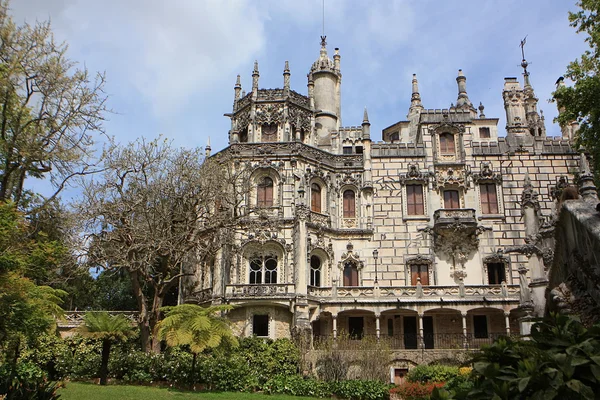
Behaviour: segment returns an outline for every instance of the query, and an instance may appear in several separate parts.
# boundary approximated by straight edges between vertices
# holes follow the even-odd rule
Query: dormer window
[[[394,132],[389,136],[389,140],[392,142],[398,142],[399,140],[399,132]]]
[[[265,142],[276,142],[277,140],[277,131],[278,129],[277,124],[271,123],[273,124],[266,124],[262,125],[262,141]]]
[[[441,155],[455,155],[455,144],[454,135],[453,135],[449,133],[444,133],[440,135],[440,151]]]

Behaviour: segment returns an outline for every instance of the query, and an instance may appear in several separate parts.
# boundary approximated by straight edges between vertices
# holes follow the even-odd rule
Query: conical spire
[[[365,107],[363,116],[362,129],[362,133],[363,139],[369,139],[370,141],[370,124],[368,116],[367,108]]]
[[[370,122],[369,121],[367,107],[364,108],[363,120],[363,124],[369,124],[370,126]]]
[[[423,109],[423,106],[421,102],[421,97],[419,92],[417,76],[416,74],[413,74],[412,81],[412,86],[411,105],[409,109],[409,112],[415,109],[419,108]]]

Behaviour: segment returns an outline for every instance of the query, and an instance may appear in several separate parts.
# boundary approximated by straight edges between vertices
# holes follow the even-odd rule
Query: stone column
[[[332,324],[333,338],[336,339],[337,337],[337,314],[333,315],[332,313]]]
[[[378,340],[380,337],[380,327],[381,315],[379,314],[375,314],[376,330],[376,336]]]
[[[296,223],[297,223],[295,235],[295,266],[296,270],[295,277],[296,307],[294,314],[294,325],[300,328],[309,327],[309,311],[307,299],[307,278],[308,274],[307,265],[307,229],[306,224],[310,211],[303,203],[303,198],[297,199],[296,214]]]
[[[505,312],[504,314],[505,318],[505,322],[506,332],[507,336],[510,336],[510,322],[509,315],[510,317],[510,312]]]
[[[419,313],[418,316],[418,321],[419,341],[419,348],[424,348],[424,335],[423,320],[423,316],[425,316],[421,313]]]
[[[467,331],[467,313],[463,312],[461,313],[462,321],[463,341],[463,348],[468,348]]]

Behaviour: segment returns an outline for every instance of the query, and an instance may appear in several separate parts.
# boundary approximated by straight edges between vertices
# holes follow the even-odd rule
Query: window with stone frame
[[[263,207],[273,207],[273,191],[274,185],[273,180],[269,177],[263,177],[259,182],[257,186],[257,206],[262,208]]]
[[[260,337],[269,337],[269,315],[264,315],[254,314],[252,324],[253,335]]]
[[[482,214],[498,214],[499,212],[497,191],[495,183],[480,183],[479,187],[480,189],[480,194],[481,210]]]
[[[321,213],[322,211],[321,205],[322,195],[321,186],[314,182],[311,186],[311,211]]]
[[[443,191],[444,203],[444,208],[447,209],[457,209],[461,208],[460,203],[460,197],[459,192],[458,190],[448,189],[450,190],[445,190]]]
[[[473,315],[473,330],[475,338],[488,338],[488,323],[486,315]]]
[[[358,267],[353,263],[349,262],[344,265],[343,274],[343,286],[349,286],[347,287],[355,286],[359,286],[359,280]]]
[[[355,192],[350,189],[343,191],[343,218],[355,218],[356,216]]]
[[[499,285],[503,282],[506,282],[506,269],[504,263],[486,263],[488,279],[488,284],[493,285]]]
[[[310,259],[310,286],[321,287],[321,267],[322,265],[321,260],[317,255],[312,255]]]
[[[262,125],[262,141],[265,142],[276,142],[277,140],[277,134],[278,128],[277,124],[273,123],[269,124],[266,124]]]
[[[487,139],[491,137],[490,130],[490,128],[488,127],[480,127],[479,130],[479,137],[483,139]]]
[[[250,265],[249,284],[276,284],[277,282],[278,264],[277,257],[272,255],[261,257],[255,257],[250,260]]]
[[[419,283],[424,286],[429,286],[429,264],[410,264],[411,281],[411,285],[415,286]]]
[[[407,215],[424,215],[425,211],[424,205],[423,186],[422,184],[407,184],[406,187],[406,199]]]
[[[395,132],[389,135],[389,141],[394,142],[400,141],[399,140],[399,132]]]
[[[344,146],[343,149],[343,153],[344,155],[348,155],[353,154],[353,150],[352,146]]]
[[[447,132],[443,133],[439,136],[440,144],[440,155],[455,155],[456,152],[455,139],[453,134]]]

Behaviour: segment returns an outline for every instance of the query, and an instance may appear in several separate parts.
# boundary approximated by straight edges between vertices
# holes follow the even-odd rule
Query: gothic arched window
[[[345,264],[343,272],[343,286],[359,286],[358,283],[358,269],[354,263],[349,262]]]
[[[311,186],[311,210],[314,212],[321,212],[321,188],[318,184],[314,183]]]
[[[444,133],[440,135],[440,153],[443,155],[454,155],[455,153],[455,142],[454,137],[455,136],[450,133]]]
[[[353,218],[356,216],[355,207],[355,192],[351,189],[344,191],[343,196],[343,218]]]
[[[321,260],[318,256],[314,255],[310,257],[310,285],[313,286],[317,286],[317,287],[321,286]]]
[[[277,124],[271,123],[273,124],[266,124],[262,125],[262,141],[265,142],[273,142],[277,141],[277,128],[278,130]]]
[[[274,184],[272,179],[268,177],[263,177],[259,182],[257,188],[257,207],[273,207],[273,188]]]
[[[249,284],[273,284],[277,283],[277,275],[278,265],[276,256],[266,256],[262,257],[257,257],[253,258],[250,262],[250,269]]]

